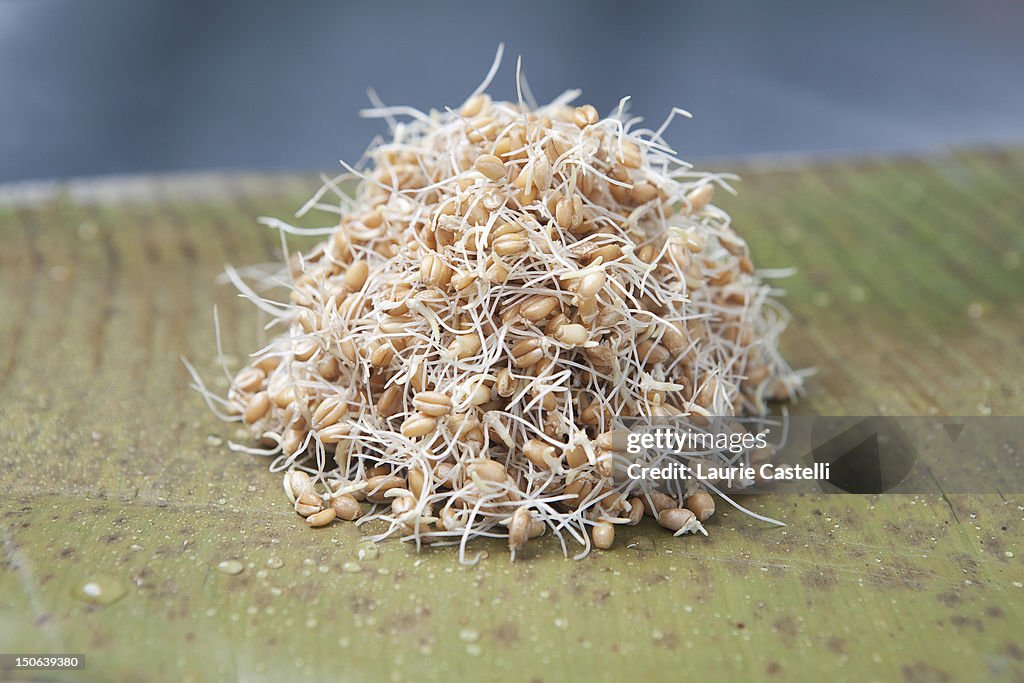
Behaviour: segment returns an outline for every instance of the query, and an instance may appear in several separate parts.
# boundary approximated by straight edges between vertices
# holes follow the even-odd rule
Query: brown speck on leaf
[[[494,640],[500,647],[507,648],[516,645],[519,641],[519,628],[517,623],[511,619],[500,624],[493,630]]]
[[[900,669],[904,680],[908,683],[948,683],[951,679],[949,673],[924,662],[917,662],[913,664],[905,665]]]
[[[788,639],[795,637],[799,629],[796,620],[791,616],[787,615],[777,618],[773,623],[773,627],[781,634]]]
[[[972,628],[979,632],[983,632],[985,630],[984,625],[980,619],[969,617],[962,615],[954,615],[950,617],[950,623],[958,629],[961,630],[968,628]]]
[[[819,589],[829,589],[835,586],[838,582],[837,573],[832,567],[825,567],[820,569],[805,572],[800,575],[801,582],[810,588]]]
[[[839,654],[845,654],[846,649],[844,640],[836,636],[832,636],[827,639],[826,644],[830,651]]]
[[[662,636],[657,642],[658,645],[669,650],[675,650],[678,648],[680,640],[679,635],[674,631],[663,634]]]

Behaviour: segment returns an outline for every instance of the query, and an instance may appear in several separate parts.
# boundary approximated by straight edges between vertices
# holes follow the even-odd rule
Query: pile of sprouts
[[[277,277],[247,277],[229,268],[228,277],[283,330],[233,379],[226,399],[199,387],[221,418],[244,422],[262,446],[235,449],[275,456],[271,469],[284,474],[284,489],[295,510],[314,528],[337,520],[385,522],[386,528],[375,540],[395,535],[416,544],[458,545],[460,561],[471,562],[466,543],[477,537],[505,537],[514,557],[533,538],[546,534],[581,548],[576,557],[613,545],[615,526],[638,523],[645,513],[676,534],[701,531],[715,501],[700,481],[669,490],[622,476],[627,459],[611,426],[616,417],[764,415],[768,401],[794,398],[802,382],[778,354],[777,341],[788,317],[754,267],[746,243],[712,200],[716,188],[730,190],[727,176],[699,172],[677,158],[662,136],[678,109],[655,131],[626,115],[626,99],[605,119],[591,105],[573,106],[579,92],[568,91],[549,104],[538,107],[517,72],[518,102],[493,101],[486,93],[501,53],[484,82],[457,110],[423,112],[378,103],[364,114],[386,120],[390,134],[372,144],[363,160],[323,186],[299,213],[326,209],[337,216],[328,228],[302,229],[271,218],[263,221],[285,234],[323,235],[326,239],[305,253],[292,255]],[[284,282],[289,290],[285,301],[268,299],[269,287]]]

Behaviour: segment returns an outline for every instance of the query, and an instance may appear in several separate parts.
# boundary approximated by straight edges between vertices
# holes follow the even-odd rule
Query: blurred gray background
[[[1024,3],[998,0],[726,2],[533,2],[263,2],[252,0],[140,2],[133,0],[0,0],[0,182],[101,174],[220,168],[331,170],[340,158],[355,161],[383,123],[358,119],[371,84],[388,104],[407,103],[422,108],[456,105],[482,80],[500,40],[507,44],[505,65],[492,91],[512,97],[515,57],[522,53],[526,75],[537,98],[544,101],[569,87],[582,87],[586,99],[605,113],[624,95],[633,95],[633,112],[657,124],[674,104],[690,109],[697,119],[676,124],[668,137],[682,155],[692,158],[799,152],[933,151],[949,146],[1024,142]]]

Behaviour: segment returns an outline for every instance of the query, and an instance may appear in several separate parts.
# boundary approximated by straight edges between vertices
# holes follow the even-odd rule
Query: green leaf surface
[[[830,671],[847,680],[1020,680],[1024,675],[1024,574],[1019,560],[1024,498],[1019,491],[980,495],[764,496],[748,500],[754,511],[788,522],[773,528],[722,507],[709,525],[710,537],[673,537],[649,522],[619,533],[615,548],[574,563],[552,541],[532,545],[514,565],[501,543],[477,545],[489,555],[475,567],[461,567],[451,549],[416,551],[398,542],[383,543],[378,558],[357,560],[361,531],[346,523],[311,531],[291,510],[265,459],[228,452],[225,441],[245,438],[214,418],[188,384],[179,356],[190,357],[215,389],[227,387],[216,365],[212,309],[218,307],[226,352],[236,366],[268,336],[256,311],[216,278],[226,263],[242,266],[280,258],[277,234],[255,223],[257,215],[289,216],[317,186],[313,177],[237,175],[79,182],[30,193],[0,190],[0,483],[0,652],[84,653],[84,672],[36,672],[42,680],[345,681],[779,680],[809,679]],[[796,267],[799,273],[783,281],[794,320],[783,346],[793,366],[819,369],[798,411],[828,414],[932,415],[1022,414],[1024,373],[1024,151],[984,151],[928,158],[746,165],[739,196],[722,199],[761,268]],[[224,561],[241,562],[241,572],[224,573]],[[29,677],[7,670],[0,680]]]

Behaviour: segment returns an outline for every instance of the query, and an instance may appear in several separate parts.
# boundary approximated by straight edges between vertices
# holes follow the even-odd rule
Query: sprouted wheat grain
[[[612,417],[764,414],[767,400],[793,398],[802,383],[777,352],[777,340],[788,319],[773,290],[753,270],[746,243],[712,199],[716,188],[730,189],[726,175],[699,172],[676,157],[661,135],[677,111],[655,132],[625,114],[625,101],[605,119],[590,105],[572,106],[579,92],[569,91],[547,105],[494,101],[484,92],[498,66],[501,51],[486,81],[458,110],[420,112],[407,107],[376,106],[364,115],[386,119],[391,135],[371,146],[362,165],[326,182],[301,211],[332,211],[338,222],[322,229],[302,229],[272,218],[263,221],[284,234],[316,234],[327,238],[316,247],[287,261],[288,300],[278,303],[260,295],[282,281],[268,273],[247,279],[229,267],[227,276],[245,296],[286,329],[238,373],[225,400],[198,386],[217,413],[245,423],[265,447],[235,449],[276,456],[270,469],[285,473],[285,490],[296,511],[314,528],[338,519],[388,523],[380,538],[395,535],[419,544],[456,545],[464,563],[468,541],[478,537],[506,537],[513,555],[548,529],[567,553],[566,541],[605,549],[613,544],[615,524],[636,524],[645,512],[675,534],[700,531],[715,507],[708,492],[655,489],[650,482],[618,481],[614,475],[623,458],[610,431]],[[340,182],[359,179],[353,196],[340,191]]]

